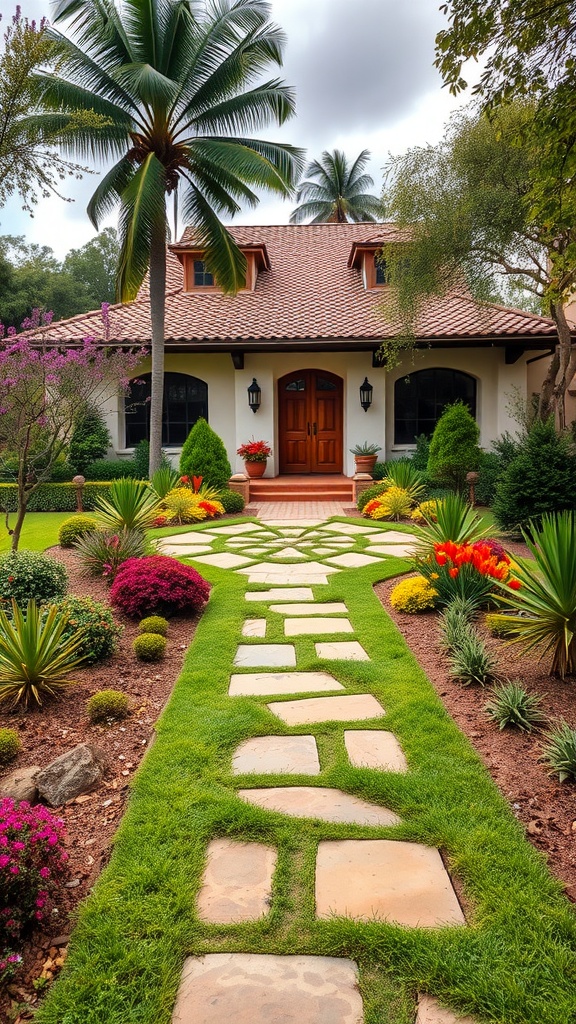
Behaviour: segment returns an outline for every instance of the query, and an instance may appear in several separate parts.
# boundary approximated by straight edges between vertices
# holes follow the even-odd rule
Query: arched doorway
[[[343,383],[341,378],[327,371],[306,369],[288,374],[278,381],[279,436],[279,462],[281,474],[341,473],[343,450]]]

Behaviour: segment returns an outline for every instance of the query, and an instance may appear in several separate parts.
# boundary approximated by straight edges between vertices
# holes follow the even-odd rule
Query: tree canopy
[[[382,219],[381,199],[365,191],[374,185],[373,177],[363,172],[370,157],[369,150],[363,150],[351,165],[343,151],[336,150],[332,152],[324,151],[320,160],[314,160],[306,166],[304,173],[307,179],[301,182],[298,188],[297,200],[300,204],[290,215],[290,223],[301,223],[310,219],[311,223],[376,221]]]

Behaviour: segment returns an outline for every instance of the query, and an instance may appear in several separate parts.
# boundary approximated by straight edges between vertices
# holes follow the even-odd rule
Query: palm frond
[[[102,219],[108,215],[116,207],[135,172],[134,166],[124,155],[106,174],[97,187],[88,203],[87,212],[92,223],[97,230]]]
[[[333,204],[326,201],[317,200],[301,204],[295,208],[290,215],[289,222],[293,224],[300,224],[312,218],[311,223],[318,223],[328,221],[333,211]]]
[[[118,272],[118,293],[122,301],[129,301],[135,298],[149,266],[151,247],[151,241],[160,221],[164,222],[166,235],[167,230],[165,199],[166,182],[165,177],[165,169],[155,155],[151,152],[140,166],[122,193],[119,220],[121,247]]]
[[[224,292],[235,293],[246,284],[246,259],[230,234],[219,220],[210,204],[197,187],[192,185],[185,195],[182,206],[184,218],[194,225],[199,245],[206,250],[205,260],[209,271],[213,273]]]
[[[288,174],[292,171],[292,162],[289,155],[282,146],[271,146],[267,153],[262,153],[262,144],[255,140],[240,140],[223,138],[198,138],[188,148],[193,160],[200,163],[204,157],[230,174],[238,178],[239,182],[244,182],[286,195],[291,193]],[[279,168],[275,161],[271,160],[270,156],[281,159],[283,165]]]

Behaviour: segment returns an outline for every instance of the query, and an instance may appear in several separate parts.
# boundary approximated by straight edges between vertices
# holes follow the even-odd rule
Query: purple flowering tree
[[[142,356],[142,352],[107,349],[86,337],[78,346],[61,350],[46,343],[42,330],[50,324],[53,315],[34,310],[31,318],[22,324],[23,331],[35,331],[32,336],[16,336],[13,328],[6,331],[0,324],[0,463],[6,471],[12,469],[17,488],[17,508],[14,526],[10,526],[9,512],[4,509],[6,527],[12,539],[12,550],[17,550],[30,497],[39,486],[50,478],[53,467],[68,446],[73,429],[80,422],[90,406],[100,406],[120,390],[127,391],[130,378]]]

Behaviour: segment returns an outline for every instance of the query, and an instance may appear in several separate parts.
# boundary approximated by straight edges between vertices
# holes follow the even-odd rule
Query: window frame
[[[414,447],[416,437],[423,433],[430,437],[437,422],[445,407],[460,399],[466,404],[477,423],[479,409],[478,378],[466,371],[457,368],[441,367],[428,367],[398,376],[394,382],[393,409],[393,448],[407,448]],[[416,412],[414,416],[399,416],[399,409],[402,397],[400,392],[408,377],[413,385],[417,377],[417,384],[423,381],[423,374],[434,375],[434,385],[432,395],[420,395],[418,389],[413,396]],[[438,398],[438,385],[437,376],[451,374],[453,379],[453,385],[460,379],[468,384],[472,383],[472,394],[471,399],[462,393],[464,389],[453,388],[450,398]],[[400,439],[400,427],[412,420],[416,423],[416,428],[413,436],[410,440]],[[423,416],[418,409],[418,403],[426,400],[433,403],[434,409],[433,415]]]
[[[174,371],[166,371],[164,375],[163,411],[162,424],[162,444],[164,448],[176,449],[181,448],[192,426],[202,415],[208,422],[209,402],[209,392],[208,383],[195,375]],[[138,407],[144,409],[146,422],[142,423],[142,416],[130,423],[128,417],[134,414],[127,411],[131,401],[131,396],[126,396],[123,403],[124,419],[124,435],[125,451],[133,451],[141,439],[149,440],[150,432],[149,397],[151,390],[151,374],[149,371],[138,375],[132,379],[148,384],[147,396],[137,396]],[[192,400],[188,393],[185,400],[186,410],[184,420],[175,420],[170,418],[170,405],[168,391],[170,385],[180,385],[185,384],[187,388],[193,382],[197,382],[204,396],[195,401],[195,405],[202,405],[202,410],[195,417],[190,408]],[[185,435],[182,441],[170,441],[170,426],[174,430],[179,423],[184,425]],[[128,441],[130,427],[134,428],[145,427],[141,437]]]

